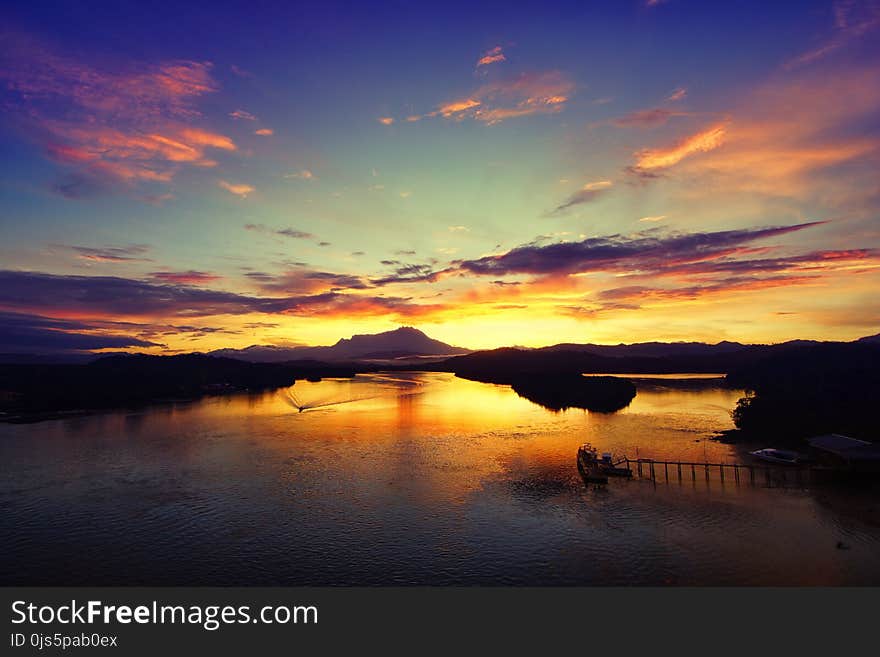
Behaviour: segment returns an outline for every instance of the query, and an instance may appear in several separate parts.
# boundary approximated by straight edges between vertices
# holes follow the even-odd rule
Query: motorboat
[[[578,448],[577,459],[577,463],[578,469],[585,483],[606,484],[609,477],[600,470],[597,450],[589,444],[585,444]]]
[[[771,448],[765,448],[750,452],[751,455],[761,460],[772,463],[786,465],[800,465],[807,459],[804,455],[794,451]]]

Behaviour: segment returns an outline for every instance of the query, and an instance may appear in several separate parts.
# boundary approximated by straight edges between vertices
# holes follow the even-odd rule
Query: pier
[[[629,470],[634,477],[662,483],[682,483],[703,481],[708,485],[712,480],[725,484],[771,487],[801,486],[830,480],[837,471],[829,468],[813,466],[797,466],[710,462],[677,461],[624,457],[614,464]]]

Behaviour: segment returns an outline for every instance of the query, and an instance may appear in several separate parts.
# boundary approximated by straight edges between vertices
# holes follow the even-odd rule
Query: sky
[[[6,3],[0,13],[0,352],[134,351],[172,353],[261,344],[314,345],[409,324],[447,343],[471,348],[575,342],[851,340],[880,329],[880,0],[782,3],[627,0],[564,3],[252,2]]]

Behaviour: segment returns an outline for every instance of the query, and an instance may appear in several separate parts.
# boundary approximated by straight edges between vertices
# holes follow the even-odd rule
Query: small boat
[[[597,451],[589,444],[584,444],[578,449],[577,458],[577,465],[581,475],[585,483],[606,484],[608,480],[608,476],[601,471]]]
[[[632,470],[627,467],[620,467],[613,462],[612,454],[608,453],[603,453],[602,457],[598,462],[600,472],[609,476],[628,477],[632,477]]]
[[[767,462],[786,465],[798,465],[802,463],[806,460],[805,456],[797,452],[772,448],[766,448],[749,452],[753,456]]]

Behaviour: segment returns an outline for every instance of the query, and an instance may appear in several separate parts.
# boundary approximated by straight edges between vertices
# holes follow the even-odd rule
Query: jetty
[[[723,484],[730,483],[769,487],[800,486],[829,480],[836,470],[814,466],[777,466],[766,464],[679,461],[624,457],[616,464],[630,470],[635,477],[663,483],[679,483],[704,481],[708,485],[713,479]]]
[[[866,477],[876,480],[877,473],[819,462],[813,462],[790,465],[765,463],[705,462],[622,457],[615,461],[606,454],[600,459],[588,444],[579,448],[577,460],[578,469],[586,484],[606,484],[610,476],[640,479],[663,484],[704,483],[708,486],[713,483],[767,487],[803,487],[820,484],[847,483],[862,480]]]

